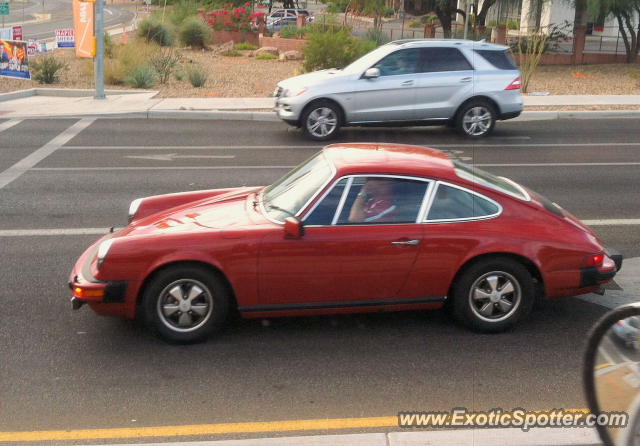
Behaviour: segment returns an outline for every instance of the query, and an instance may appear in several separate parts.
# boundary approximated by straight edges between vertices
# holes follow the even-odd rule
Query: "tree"
[[[627,58],[627,63],[634,63],[637,57],[640,47],[640,0],[587,0],[588,10],[593,17],[608,16],[612,15],[616,18],[618,25],[625,47]],[[639,23],[634,23],[636,19]]]

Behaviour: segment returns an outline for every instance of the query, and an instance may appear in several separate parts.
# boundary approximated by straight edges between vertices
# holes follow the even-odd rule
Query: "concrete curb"
[[[327,435],[248,439],[244,440],[229,440],[163,443],[146,443],[146,446],[585,446],[596,445],[601,443],[595,429],[547,428],[533,428],[527,432],[517,428],[508,428],[494,429],[481,429],[422,431],[407,431],[403,432]]]
[[[13,100],[36,96],[63,97],[93,97],[96,91],[92,89],[75,89],[53,88],[32,88],[29,89],[0,94],[0,102],[5,102]],[[159,91],[145,90],[106,90],[105,93],[112,96],[136,94],[153,93],[155,96]]]
[[[78,113],[74,114],[44,115],[0,115],[0,118],[13,119],[80,119],[84,118],[107,119],[122,119],[127,118],[150,119],[197,119],[251,121],[262,121],[281,122],[274,112],[240,111],[226,111],[214,110],[210,111],[176,110],[156,110],[150,109],[145,111],[104,113],[96,114],[89,113],[85,114]],[[603,111],[525,111],[514,121],[521,121],[573,119],[640,119],[640,110],[605,110]],[[31,90],[25,90],[21,92],[6,93],[10,95],[27,92]],[[33,96],[38,93],[31,93],[21,97]],[[0,102],[17,98],[2,99],[0,94]],[[131,91],[119,94],[132,94]]]

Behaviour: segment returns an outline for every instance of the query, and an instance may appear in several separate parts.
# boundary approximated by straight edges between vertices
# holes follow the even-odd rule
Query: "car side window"
[[[377,68],[380,70],[380,76],[390,76],[397,75],[412,74],[417,72],[420,60],[420,50],[416,48],[417,49],[408,49],[396,51],[386,56],[372,67]]]
[[[471,192],[444,184],[439,184],[427,217],[427,221],[443,221],[463,219],[471,219],[492,216],[500,212],[500,208],[495,203]]]
[[[348,192],[337,222],[338,225],[363,224],[385,224],[416,223],[429,183],[424,181],[387,177],[373,177],[359,177],[355,178]]]
[[[304,220],[304,225],[331,225],[339,203],[348,181],[345,177],[338,182]]]
[[[441,48],[421,48],[422,64],[421,62],[420,72],[439,72],[462,71],[473,70],[472,66],[464,55],[456,48],[443,47]]]

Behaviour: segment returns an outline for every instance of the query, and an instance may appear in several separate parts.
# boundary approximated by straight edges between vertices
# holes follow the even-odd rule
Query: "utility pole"
[[[94,61],[95,83],[95,99],[105,99],[104,82],[104,4],[105,0],[96,0],[95,5],[95,29],[96,49],[96,53]]]

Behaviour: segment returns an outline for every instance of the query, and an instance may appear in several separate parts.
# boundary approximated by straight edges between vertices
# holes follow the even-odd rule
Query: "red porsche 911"
[[[141,317],[165,339],[177,342],[200,341],[224,324],[231,312],[247,317],[265,317],[438,308],[448,306],[457,320],[480,332],[503,332],[528,315],[535,300],[599,291],[621,269],[622,255],[604,247],[594,233],[558,205],[512,181],[451,159],[439,151],[418,146],[366,143],[346,143],[329,146],[268,187],[251,187],[198,191],[148,197],[131,202],[128,226],[102,237],[79,258],[70,276],[73,308],[88,304],[96,313],[130,318]]]

